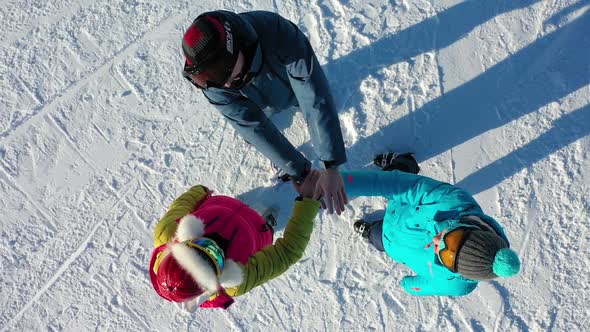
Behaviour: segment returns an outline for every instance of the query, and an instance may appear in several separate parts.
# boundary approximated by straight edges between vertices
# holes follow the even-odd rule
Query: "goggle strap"
[[[202,237],[200,238],[192,239],[185,242],[187,246],[196,250],[210,260],[215,269],[217,277],[220,277],[224,266],[225,260],[225,256],[223,251],[215,241],[208,238]],[[196,241],[205,242],[204,245],[192,241]]]

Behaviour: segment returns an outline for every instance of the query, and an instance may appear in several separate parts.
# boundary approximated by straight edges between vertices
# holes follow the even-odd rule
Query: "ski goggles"
[[[462,246],[470,233],[475,230],[478,230],[495,232],[495,230],[489,225],[478,218],[463,217],[460,222],[450,229],[445,229],[440,235],[438,243],[435,247],[435,250],[439,258],[443,265],[452,271],[457,273],[457,266],[456,257],[459,250]]]
[[[206,259],[208,257],[210,264],[214,266],[217,276],[220,277],[223,270],[225,259],[225,255],[223,251],[216,242],[208,238],[201,237],[194,239],[185,241],[185,244],[190,247],[197,249],[199,254],[204,254]]]
[[[457,271],[456,264],[456,257],[458,252],[471,230],[463,227],[459,227],[452,230],[452,231],[442,234],[439,245],[435,249],[440,261],[444,264],[443,265],[455,273]]]
[[[205,90],[211,87],[218,88],[223,88],[226,83],[229,79],[233,71],[237,59],[237,55],[231,55],[226,51],[222,51],[222,53],[228,53],[228,54],[218,56],[214,59],[198,65],[190,65],[186,61],[183,71],[183,76],[193,83],[197,87]]]

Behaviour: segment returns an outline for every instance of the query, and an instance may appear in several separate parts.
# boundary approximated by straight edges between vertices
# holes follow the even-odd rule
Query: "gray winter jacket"
[[[299,107],[302,111],[317,155],[327,168],[337,166],[346,162],[343,139],[337,113],[327,80],[308,40],[296,25],[275,13],[262,11],[256,11],[239,14],[223,11],[216,11],[231,23],[235,38],[243,38],[255,44],[248,75],[253,77],[249,83],[238,89],[212,88],[202,91],[206,97],[247,141],[283,170],[296,178],[304,174],[309,167],[309,161],[290,143],[267,117],[264,112],[278,112],[294,106]]]

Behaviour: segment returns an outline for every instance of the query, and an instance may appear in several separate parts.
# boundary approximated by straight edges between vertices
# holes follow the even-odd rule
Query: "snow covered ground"
[[[588,282],[590,271],[590,0],[559,0],[437,1],[409,0],[382,1],[372,0],[203,0],[77,0],[0,0],[0,266],[0,331],[169,331],[173,330],[428,331],[589,331],[590,323]],[[149,283],[148,268],[154,226],[174,198],[192,185],[202,183],[222,194],[238,196],[255,208],[280,205],[280,229],[285,225],[295,195],[289,186],[272,187],[270,162],[244,142],[201,95],[181,77],[181,34],[200,12],[215,9],[276,11],[305,29],[330,80],[338,104],[349,161],[346,169],[364,169],[374,153],[390,150],[416,152],[424,174],[462,186],[474,193],[484,209],[502,224],[524,264],[519,277],[481,284],[475,292],[464,298],[413,297],[405,293],[398,283],[409,271],[351,236],[351,220],[384,208],[386,202],[377,198],[354,199],[341,217],[320,214],[305,258],[285,275],[239,299],[229,311],[200,311],[191,315],[158,298]],[[272,118],[302,151],[315,158],[300,113],[284,112]]]

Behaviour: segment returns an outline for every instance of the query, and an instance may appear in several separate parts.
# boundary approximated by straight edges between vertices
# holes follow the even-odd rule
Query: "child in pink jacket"
[[[292,215],[285,229],[284,236],[272,245],[273,233],[272,227],[255,211],[239,200],[225,196],[217,196],[203,186],[195,186],[175,200],[169,210],[156,227],[154,238],[154,249],[150,264],[150,278],[155,291],[166,300],[176,302],[196,301],[200,307],[221,308],[226,309],[234,302],[233,298],[239,296],[264,283],[280,275],[301,258],[308,243],[313,227],[313,222],[319,210],[320,203],[312,199],[319,172],[312,171],[298,188],[302,195],[296,199]]]

